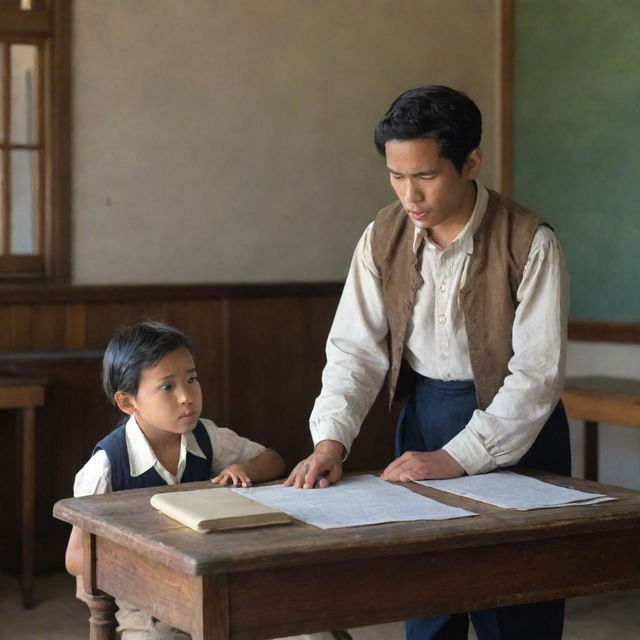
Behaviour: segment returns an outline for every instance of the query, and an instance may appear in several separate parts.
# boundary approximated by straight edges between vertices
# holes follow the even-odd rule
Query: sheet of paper
[[[600,494],[587,493],[555,485],[520,474],[508,471],[500,471],[485,474],[442,480],[429,480],[417,481],[422,485],[505,508],[524,510],[562,506],[579,506],[608,501],[616,499]]]
[[[283,511],[295,518],[323,529],[349,527],[398,521],[437,520],[465,517],[477,515],[469,511],[445,505],[417,494],[401,486],[391,484],[371,475],[364,475],[345,478],[336,484],[324,489],[303,490],[281,485],[251,488],[234,488],[234,490],[261,503]]]

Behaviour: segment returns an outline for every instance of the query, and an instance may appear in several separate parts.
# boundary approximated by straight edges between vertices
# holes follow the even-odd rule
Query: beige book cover
[[[213,486],[205,489],[159,493],[152,496],[150,502],[153,507],[182,524],[202,533],[207,533],[213,530],[221,530],[279,524],[290,522],[292,518],[285,513],[259,503],[235,492],[228,488]]]

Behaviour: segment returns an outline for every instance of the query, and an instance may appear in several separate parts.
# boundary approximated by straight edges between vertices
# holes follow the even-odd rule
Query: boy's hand
[[[317,484],[321,488],[325,488],[339,480],[342,475],[342,458],[344,451],[342,443],[332,440],[325,440],[320,442],[310,456],[298,463],[284,483],[285,486],[308,489],[312,488]]]
[[[220,474],[211,479],[211,483],[223,485],[231,484],[235,486],[249,487],[252,485],[252,481],[248,474],[244,465],[239,463],[228,465]]]

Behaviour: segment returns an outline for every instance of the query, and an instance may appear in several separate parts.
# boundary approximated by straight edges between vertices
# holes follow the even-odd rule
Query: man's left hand
[[[445,450],[441,449],[433,452],[408,451],[388,465],[380,476],[383,480],[393,482],[406,482],[416,480],[454,478],[465,474],[464,468]]]

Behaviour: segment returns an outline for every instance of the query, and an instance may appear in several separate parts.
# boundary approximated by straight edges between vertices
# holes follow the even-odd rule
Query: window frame
[[[0,283],[18,283],[69,282],[71,270],[71,34],[72,0],[48,0],[43,9],[25,9],[0,7],[0,38],[1,42],[39,44],[39,76],[41,95],[39,99],[39,125],[42,135],[38,143],[45,147],[39,165],[39,231],[38,242],[39,254],[20,256],[0,255]],[[5,165],[3,169],[6,180],[9,167]],[[2,143],[3,154],[10,141]],[[4,96],[5,108],[8,97]],[[7,61],[3,65],[6,73]]]

